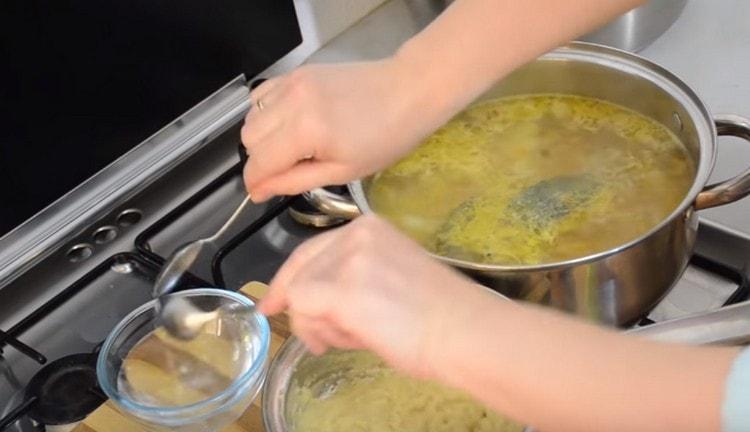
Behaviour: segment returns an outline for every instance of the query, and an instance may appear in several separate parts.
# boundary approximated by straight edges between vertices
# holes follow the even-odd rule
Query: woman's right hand
[[[244,171],[245,184],[254,201],[259,202],[276,195],[293,195],[322,185],[340,184],[371,174],[388,166],[406,154],[425,136],[440,125],[450,114],[433,100],[428,106],[419,106],[424,96],[423,88],[408,67],[394,57],[384,60],[362,63],[304,66],[289,73],[266,81],[251,92],[252,107],[247,115],[242,132],[242,140],[250,157]]]
[[[455,271],[439,263],[425,252],[423,248],[377,217],[369,215],[358,218],[346,226],[320,235],[308,241],[298,248],[281,268],[271,283],[269,294],[260,302],[260,310],[266,314],[274,314],[286,309],[290,316],[293,331],[313,353],[320,354],[330,347],[349,349],[368,349],[374,351],[393,366],[411,374],[426,378],[436,378],[438,371],[433,369],[444,352],[447,340],[463,335],[462,328],[482,306],[500,300]]]

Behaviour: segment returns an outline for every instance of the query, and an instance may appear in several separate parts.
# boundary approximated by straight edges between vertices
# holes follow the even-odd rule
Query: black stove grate
[[[0,419],[0,431],[4,430],[13,424],[19,419],[30,411],[37,402],[36,398],[32,398],[28,399],[25,399],[20,405],[15,408],[8,414],[4,417]]]
[[[79,279],[6,331],[0,330],[0,355],[4,346],[10,346],[40,364],[45,364],[47,359],[43,354],[19,340],[23,333],[44,318],[117,264],[133,263],[149,270],[151,279],[156,275],[166,259],[151,250],[149,242],[152,236],[166,227],[192,208],[200,201],[223,185],[235,178],[241,171],[243,164],[239,163],[231,168],[138,235],[135,241],[136,253],[120,253],[105,260],[91,271]],[[216,280],[214,286],[223,286],[222,262],[225,257],[240,244],[288,208],[292,202],[301,197],[283,197],[272,204],[243,230],[233,237],[217,252],[212,261],[213,276]],[[25,415],[33,417],[44,399],[31,394],[0,420],[0,431],[4,430]],[[193,274],[189,274],[181,283],[180,289],[213,285]],[[92,411],[104,400],[97,384],[87,390],[93,398],[84,406]],[[40,376],[50,374],[50,367],[65,360],[61,358],[42,368],[30,381],[34,382]],[[70,421],[77,421],[81,415],[79,411],[70,411],[76,414]],[[80,354],[96,355],[96,349],[93,354],[89,353]]]
[[[46,359],[42,354],[20,341],[18,337],[54,310],[87,286],[94,280],[107,271],[115,264],[126,262],[132,262],[154,271],[158,271],[157,266],[140,255],[132,253],[120,253],[105,260],[91,271],[76,281],[40,307],[25,317],[6,331],[0,330],[0,354],[5,345],[13,346],[28,357],[41,364],[46,363]]]
[[[234,178],[241,172],[242,164],[238,163],[138,235],[135,241],[136,253],[123,253],[115,255],[106,260],[6,331],[0,330],[0,355],[4,346],[10,346],[42,365],[48,361],[43,354],[18,339],[24,332],[40,321],[107,271],[115,264],[134,263],[148,269],[152,278],[156,275],[166,259],[150,250],[149,240],[153,235],[166,227],[214,191]],[[240,244],[288,208],[292,202],[301,197],[284,197],[271,204],[262,214],[220,248],[212,260],[212,271],[216,286],[223,286],[222,262],[225,257]],[[30,393],[22,402],[4,417],[0,419],[0,432],[24,416],[28,415],[34,417],[44,399]],[[104,399],[96,383],[92,388],[86,390],[92,397],[84,406],[92,412]],[[181,289],[212,285],[197,276],[190,274],[182,281]],[[61,358],[44,367],[32,378],[30,382],[37,382],[46,375],[50,375],[51,367],[58,363],[65,363],[66,358]],[[72,410],[75,414],[71,421],[80,420],[81,412]]]
[[[285,197],[273,205],[260,217],[227,242],[224,246],[220,248],[212,259],[211,268],[213,278],[216,286],[225,287],[225,278],[222,269],[222,264],[226,256],[239,246],[243,242],[262,228],[268,223],[290,207],[293,202],[304,198],[300,196],[294,197]]]
[[[174,222],[193,208],[212,193],[230,181],[242,172],[242,163],[238,163],[212,181],[164,216],[142,231],[135,239],[135,246],[137,251],[145,257],[158,265],[164,264],[166,258],[154,252],[151,247],[150,242],[154,236]]]
[[[240,162],[225,172],[144,230],[137,236],[135,242],[136,250],[146,258],[160,266],[164,264],[167,258],[154,252],[150,244],[151,239],[172,224],[221,187],[232,181],[241,174],[246,156],[240,147]],[[226,256],[244,241],[286,210],[294,201],[304,199],[299,196],[290,196],[276,199],[270,203],[263,213],[255,219],[245,228],[225,243],[217,252],[211,261],[211,274],[213,281],[206,281],[193,274],[187,276],[193,281],[183,286],[183,290],[189,286],[206,286],[225,287],[225,279],[222,269],[222,262]]]
[[[40,364],[44,364],[48,361],[45,356],[8,333],[4,331],[0,330],[0,356],[3,352],[2,350],[4,346],[9,345],[13,347],[28,357]]]
[[[34,375],[27,386],[23,401],[0,420],[0,431],[4,430],[25,415],[29,415],[36,420],[64,424],[78,421],[94,410],[106,400],[99,389],[95,377],[95,369],[92,364],[98,351],[100,343],[92,353],[75,354],[58,359],[45,366]],[[73,283],[6,331],[0,331],[0,348],[9,345],[19,350],[23,354],[41,364],[46,363],[46,357],[33,348],[24,344],[18,339],[23,333],[66,302],[115,265],[130,264],[138,266],[154,277],[159,267],[140,255],[133,253],[119,253],[105,260],[91,271]],[[68,399],[69,405],[62,402],[67,394],[79,394],[78,398]],[[69,389],[63,394],[55,393],[54,389]],[[58,380],[51,387],[48,380]],[[87,378],[84,383],[81,379],[84,374]]]

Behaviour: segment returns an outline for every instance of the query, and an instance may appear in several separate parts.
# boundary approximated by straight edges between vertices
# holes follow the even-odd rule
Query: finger
[[[322,322],[315,329],[317,336],[325,342],[329,346],[341,349],[351,350],[354,349],[361,349],[365,347],[359,340],[346,331],[340,328],[328,320],[318,320]]]
[[[297,319],[300,330],[303,333],[317,345],[317,354],[321,354],[330,347],[342,349],[361,349],[365,346],[356,338],[330,321],[324,318],[318,318],[302,314],[297,314]]]
[[[341,234],[341,229],[335,229],[317,235],[297,247],[277,272],[271,282],[271,287],[278,286],[287,286],[297,273],[309,263],[315,261],[315,258],[331,244],[335,242]]]
[[[315,341],[320,344],[314,352],[317,355],[323,354],[327,349],[333,345],[331,339],[332,337],[336,337],[336,332],[325,320],[313,317],[305,317],[305,332],[314,337]]]
[[[292,314],[291,325],[292,332],[306,345],[307,349],[315,355],[321,355],[327,350],[328,346],[316,333],[315,329],[314,320],[306,316],[298,314]]]
[[[336,283],[336,279],[335,275],[319,277],[311,277],[305,273],[310,273],[309,266],[298,272],[286,288],[288,295],[290,309],[294,309],[303,310],[305,314],[316,316],[335,318],[339,316],[342,302],[342,291]],[[331,267],[324,267],[330,271],[336,271]]]
[[[273,315],[281,312],[288,307],[287,288],[290,282],[295,276],[300,269],[305,267],[308,262],[314,261],[316,256],[330,244],[337,240],[338,230],[333,230],[328,232],[321,234],[305,242],[296,249],[281,267],[270,283],[270,287],[269,291],[259,304],[259,310],[266,315]]]
[[[300,264],[294,263],[290,264],[296,269],[285,268],[275,277],[271,284],[273,295],[269,300],[269,309],[276,310],[281,307],[302,309],[307,313],[315,315],[324,315],[341,299],[336,299],[330,288],[331,280],[324,280],[331,268],[331,261],[336,261],[330,252],[322,251],[309,260]]]
[[[247,145],[259,140],[269,132],[278,126],[280,116],[268,115],[267,108],[279,106],[278,93],[273,90],[279,87],[279,78],[273,78],[265,81],[251,91],[249,95],[250,107],[245,117],[245,124],[242,129],[241,134],[243,143]],[[263,116],[258,106],[258,101],[262,101],[263,111]]]
[[[263,298],[261,298],[257,306],[260,313],[266,316],[270,316],[278,314],[282,312],[288,308],[288,300],[285,291],[282,287],[277,286],[276,288],[271,288]]]
[[[305,331],[313,335],[316,341],[321,342],[327,346],[331,346],[343,349],[361,349],[367,346],[356,334],[351,332],[346,326],[346,320],[337,317],[341,308],[341,293],[337,286],[331,280],[320,283],[313,283],[309,282],[301,283],[296,280],[290,286],[291,299],[290,310],[297,315],[303,315],[309,318],[305,321],[306,327]]]
[[[278,87],[279,83],[283,80],[283,77],[275,77],[267,79],[256,87],[250,91],[249,97],[252,105],[255,106],[256,101],[261,100],[275,88]]]
[[[254,185],[251,190],[254,202],[262,202],[278,195],[295,195],[314,188],[332,184],[341,183],[345,177],[345,168],[334,162],[324,162],[313,160],[303,160],[285,171],[274,175]]]
[[[244,146],[252,153],[254,149],[261,145],[262,141],[272,134],[278,131],[282,125],[282,118],[278,115],[260,115],[252,111],[247,114],[244,123],[240,132],[241,140]]]
[[[261,182],[279,173],[286,171],[302,160],[308,155],[313,154],[310,145],[292,141],[294,138],[287,132],[287,128],[282,128],[278,131],[270,135],[263,140],[252,147],[251,156],[245,167],[244,177],[246,186],[249,192],[253,191],[255,186]]]

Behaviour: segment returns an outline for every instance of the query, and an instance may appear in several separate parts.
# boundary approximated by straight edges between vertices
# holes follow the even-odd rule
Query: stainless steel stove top
[[[158,175],[151,173],[121,195],[108,198],[108,206],[86,214],[86,222],[35,260],[33,266],[2,286],[0,293],[0,397],[0,418],[29,400],[24,390],[34,375],[52,361],[73,354],[94,352],[116,322],[137,306],[149,300],[152,281],[164,257],[181,244],[216,231],[244,195],[238,161],[239,129],[247,93],[241,78],[229,86],[228,107],[207,126],[201,112],[211,113],[210,107],[197,107],[195,112],[165,128],[163,139],[192,131],[197,122],[203,125],[199,145],[192,145],[184,157],[171,156]],[[731,217],[708,219],[700,227],[696,251],[698,255],[666,299],[647,318],[659,322],[746,298],[746,272],[750,254],[750,226],[729,222],[750,220],[733,213]],[[203,262],[194,270],[193,286],[207,284],[236,289],[249,280],[268,281],[295,246],[323,229],[300,226],[286,212],[291,199],[278,200],[252,208],[243,216],[248,223],[228,235],[226,253],[215,263]],[[373,58],[391,53],[403,41],[423,27],[440,11],[435,2],[424,0],[394,0],[381,7],[311,57],[310,61],[334,61]],[[26,416],[21,422],[11,424],[9,431],[43,430]],[[694,22],[699,5],[691,1],[684,15]],[[667,56],[661,39],[649,54]],[[745,98],[745,114],[750,113],[750,99]],[[750,87],[750,78],[739,93]],[[679,19],[675,29],[684,28]],[[669,30],[680,35],[685,30]],[[667,32],[665,39],[676,37]],[[743,28],[745,38],[750,31]]]

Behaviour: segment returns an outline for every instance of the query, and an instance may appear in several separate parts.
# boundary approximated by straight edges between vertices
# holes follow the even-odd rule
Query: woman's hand
[[[447,113],[433,103],[429,110],[418,106],[424,92],[407,67],[394,58],[366,63],[304,66],[286,75],[268,80],[252,91],[250,97],[253,104],[247,116],[241,137],[250,158],[243,172],[246,186],[254,201],[261,202],[275,195],[296,194],[319,186],[344,183],[385,168],[403,156],[424,137],[444,121]]]
[[[393,57],[379,61],[350,64],[304,66],[286,75],[268,80],[251,92],[252,107],[242,131],[242,140],[250,156],[244,175],[247,188],[255,201],[263,201],[278,194],[295,194],[323,185],[344,183],[380,170],[395,162],[502,76],[546,51],[579,35],[643,1],[639,0],[598,1],[580,0],[525,2],[500,2],[493,0],[456,1],[423,31],[405,43]]]
[[[440,352],[448,331],[459,332],[462,322],[477,310],[476,301],[491,302],[496,298],[451,269],[440,264],[426,254],[422,248],[375,216],[363,216],[344,227],[318,236],[299,247],[272,280],[270,293],[261,301],[260,310],[266,314],[274,314],[286,309],[291,317],[293,331],[313,353],[322,353],[329,347],[351,349],[365,348],[374,351],[395,367],[421,377],[434,377],[435,373],[431,368]]]
[[[370,349],[385,359],[389,364],[411,375],[441,381],[467,392],[497,411],[540,430],[579,431],[706,431],[719,430],[724,383],[737,349],[721,347],[695,347],[657,343],[600,328],[551,310],[504,301],[429,257],[422,248],[376,217],[363,216],[344,227],[315,237],[298,248],[272,281],[269,293],[260,303],[261,312],[271,314],[287,309],[292,321],[292,329],[314,353],[321,353],[329,347]]]

